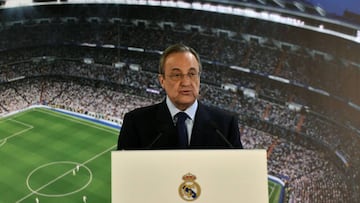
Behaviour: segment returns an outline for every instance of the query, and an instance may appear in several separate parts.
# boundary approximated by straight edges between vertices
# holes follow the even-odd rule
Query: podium
[[[241,202],[262,203],[268,203],[268,197],[267,160],[265,150],[247,150],[241,149],[231,150],[228,149],[224,150],[144,150],[122,151],[113,151],[111,154],[111,176],[112,203],[183,203],[187,202],[202,203],[237,203]]]

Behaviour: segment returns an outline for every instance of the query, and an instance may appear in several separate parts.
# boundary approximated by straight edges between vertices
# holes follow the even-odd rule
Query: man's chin
[[[195,99],[192,95],[191,99],[190,97],[188,98],[182,98],[178,100],[177,100],[176,104],[177,102],[177,106],[181,106],[181,110],[183,110],[187,108],[193,104],[195,100]]]
[[[190,94],[186,95],[181,95],[178,101],[181,103],[190,103],[192,104],[195,100],[196,98],[192,95],[194,94]]]

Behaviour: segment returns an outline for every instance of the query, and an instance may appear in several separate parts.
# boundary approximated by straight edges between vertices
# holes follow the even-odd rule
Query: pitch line
[[[273,194],[275,190],[275,187],[277,187],[272,185],[272,183],[270,187],[270,192],[269,197],[273,196]]]
[[[27,182],[27,187],[34,193],[42,196],[51,197],[61,197],[73,194],[78,192],[82,190],[88,186],[91,183],[93,175],[92,174],[91,170],[86,166],[82,164],[76,162],[66,161],[56,161],[58,162],[53,162],[46,164],[43,165],[33,170],[29,175],[26,182]],[[71,169],[66,172],[65,173],[50,181],[46,184],[42,186],[36,190],[32,189],[29,182],[30,179],[32,174],[36,172],[39,169],[46,167],[50,165],[54,165],[55,164],[69,164],[78,165],[84,168],[88,171],[90,177],[88,181],[85,185],[78,189],[71,192],[66,193],[62,194],[52,194],[40,193],[39,191],[64,177],[69,174],[74,170],[77,168],[75,168]]]
[[[7,119],[9,120],[20,124],[26,126],[30,128],[31,128],[35,127],[31,125],[17,120],[11,119]]]
[[[30,130],[34,128],[34,126],[27,124],[13,119],[9,119],[7,120],[12,121],[20,124],[27,127],[26,129],[19,131],[11,135],[0,140],[1,141],[2,141],[1,145],[0,146],[4,145],[8,139],[12,138],[23,133],[25,133],[25,132]]]
[[[72,121],[76,122],[80,124],[84,125],[101,130],[107,132],[111,133],[115,133],[118,134],[118,132],[113,131],[115,130],[110,130],[106,128],[100,127],[96,124],[95,126],[93,121],[91,124],[83,119],[74,117],[75,116],[70,116],[68,115],[64,116],[61,112],[59,116],[57,113],[56,113],[49,111],[41,110],[37,109],[34,111],[36,111],[50,115],[56,117]]]
[[[46,184],[42,186],[36,190],[33,191],[27,195],[15,202],[18,203],[19,203],[23,201],[28,198],[34,194],[37,194],[37,192],[58,180],[65,176],[69,173],[69,171],[65,172],[65,173],[50,181]],[[102,155],[116,148],[117,145],[113,145],[113,146],[98,154],[82,163],[80,164],[83,165],[84,165],[88,163]],[[71,173],[71,170],[70,171]]]

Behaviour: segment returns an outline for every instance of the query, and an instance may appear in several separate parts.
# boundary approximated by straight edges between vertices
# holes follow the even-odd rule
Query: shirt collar
[[[195,114],[198,106],[198,102],[196,99],[195,102],[188,108],[184,111],[191,119],[192,120],[194,120]],[[167,95],[166,99],[166,103],[171,114],[172,118],[174,118],[174,117],[177,113],[182,111],[175,107],[175,106],[171,101],[169,97]]]

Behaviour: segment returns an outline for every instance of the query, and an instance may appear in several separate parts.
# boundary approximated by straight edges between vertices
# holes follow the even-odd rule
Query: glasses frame
[[[166,77],[169,77],[171,80],[176,82],[179,81],[183,80],[185,77],[186,75],[191,81],[195,81],[199,79],[200,79],[201,73],[202,72],[189,72],[185,74],[179,73],[175,73],[166,75]],[[163,74],[164,75],[165,77],[165,74]]]

